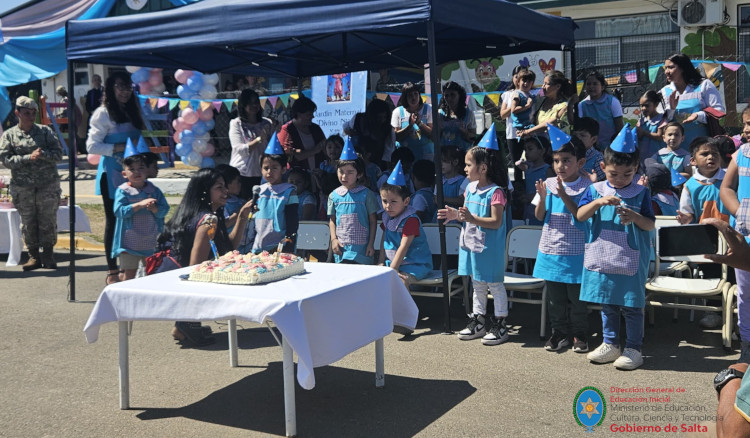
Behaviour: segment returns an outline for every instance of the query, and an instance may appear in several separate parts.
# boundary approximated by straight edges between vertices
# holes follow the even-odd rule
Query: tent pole
[[[567,47],[567,49],[570,53],[571,65],[571,75],[572,81],[571,79],[572,84],[576,87],[576,93],[578,93],[577,88],[577,75],[575,59],[575,46],[571,47]],[[575,123],[575,120],[579,117],[578,112],[578,106],[577,104],[573,106],[573,110],[574,118],[573,123]]]
[[[444,200],[442,175],[440,137],[440,127],[438,111],[438,102],[437,95],[441,85],[438,81],[437,76],[437,64],[435,42],[434,22],[430,19],[427,23],[427,38],[429,69],[430,91],[433,124],[432,137],[435,152],[434,157],[435,170],[436,174],[437,202],[438,207],[441,208],[445,205]],[[439,222],[439,235],[441,252],[440,257],[443,285],[442,283],[444,310],[444,333],[448,334],[452,333],[450,316],[450,291],[448,290],[447,257],[445,227],[444,222]]]
[[[68,107],[68,145],[69,191],[70,196],[68,205],[69,207],[70,253],[69,270],[69,288],[68,301],[72,302],[76,301],[75,290],[76,285],[75,280],[75,217],[76,213],[75,208],[75,176],[77,152],[77,124],[75,108],[76,100],[74,85],[74,66],[72,61],[67,61],[67,83],[69,92]]]

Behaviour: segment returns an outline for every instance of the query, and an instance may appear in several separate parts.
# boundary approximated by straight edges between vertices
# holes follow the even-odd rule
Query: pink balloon
[[[175,142],[176,143],[180,143],[180,131],[175,131],[175,133],[173,135],[173,139]]]
[[[187,70],[178,69],[175,73],[175,78],[179,83],[184,84],[187,82],[188,78],[192,76],[194,73],[193,71]]]
[[[206,149],[200,154],[204,157],[208,157],[212,156],[215,152],[215,147],[210,143],[209,143],[206,145]]]
[[[94,165],[98,165],[100,160],[100,155],[96,154],[88,154],[87,156],[87,160],[89,164]]]
[[[179,130],[180,123],[179,118],[177,118],[172,121],[172,126],[176,131]]]
[[[162,72],[163,69],[161,68],[152,68],[151,71],[154,72],[154,71],[158,72]]]
[[[147,95],[151,93],[151,84],[148,82],[143,81],[145,82],[141,82],[138,84],[140,89],[140,94]]]
[[[206,110],[205,111],[201,110],[198,111],[198,116],[200,120],[207,121],[213,119],[214,115],[214,113],[213,108],[210,108]]]
[[[199,116],[192,108],[188,107],[184,109],[183,108],[181,115],[181,116],[184,120],[186,123],[191,125],[197,122],[199,118]]]

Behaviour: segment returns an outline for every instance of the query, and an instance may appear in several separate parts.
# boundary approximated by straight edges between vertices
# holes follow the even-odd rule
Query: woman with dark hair
[[[440,102],[439,115],[441,115],[440,146],[456,146],[465,151],[471,148],[476,134],[476,122],[474,118],[474,114],[468,110],[466,103],[466,91],[461,85],[453,81],[450,81],[443,85],[442,96]]]
[[[318,168],[323,159],[323,153],[326,137],[320,126],[312,122],[317,106],[313,101],[301,95],[292,105],[291,114],[292,120],[283,125],[278,135],[278,139],[290,159],[291,167],[299,167],[311,171]]]
[[[395,138],[394,131],[389,122],[389,116],[391,112],[387,103],[378,99],[373,99],[367,106],[365,113],[358,113],[348,122],[344,124],[343,129],[345,134],[351,136],[355,147],[361,147],[368,144],[371,160],[383,169],[385,168],[390,161],[391,154],[395,148]]]
[[[229,164],[240,171],[241,189],[239,196],[242,199],[249,199],[252,195],[252,187],[261,183],[261,163],[260,159],[267,145],[273,131],[273,125],[270,119],[262,117],[263,112],[258,94],[254,90],[247,88],[242,91],[238,100],[238,117],[230,121],[228,134],[231,146],[231,154]]]
[[[400,147],[406,147],[411,150],[415,157],[415,161],[422,159],[432,160],[434,153],[434,146],[431,139],[433,122],[431,106],[422,102],[419,86],[409,82],[402,87],[402,93],[392,114],[391,125],[395,129],[396,138],[400,143]]]
[[[670,56],[665,60],[664,67],[665,76],[669,83],[660,92],[667,111],[672,109],[675,113],[674,120],[682,124],[685,132],[681,148],[687,150],[688,146],[694,138],[708,135],[706,108],[710,107],[723,113],[725,109],[718,91],[711,81],[704,78],[695,68],[687,55],[679,53]]]
[[[575,85],[565,77],[564,73],[557,71],[551,71],[545,74],[543,85],[544,96],[534,116],[535,126],[529,129],[517,132],[519,137],[531,135],[543,135],[547,136],[547,124],[554,125],[570,135],[570,122],[573,118],[572,111],[574,106],[569,104],[572,98],[577,98]]]
[[[243,236],[252,206],[252,201],[248,201],[240,209],[236,223],[230,234],[225,226],[223,209],[228,197],[228,191],[222,175],[218,170],[210,168],[199,169],[191,179],[184,195],[172,218],[168,221],[163,232],[159,237],[158,241],[161,246],[170,246],[173,255],[182,267],[194,265],[213,258],[210,242],[211,238],[209,231],[213,230],[213,240],[219,254],[222,255],[237,248]],[[201,328],[200,323],[177,322],[171,335],[178,340],[187,339],[197,345],[206,345],[214,342],[213,337],[207,336],[208,329]],[[215,222],[210,221],[215,217]]]
[[[624,127],[622,107],[620,101],[614,96],[606,91],[607,82],[603,75],[597,71],[591,71],[585,76],[584,87],[587,97],[578,104],[578,117],[590,117],[597,121],[599,125],[598,144],[602,149],[606,149],[616,135]]]
[[[102,195],[105,217],[105,230],[104,234],[105,254],[108,267],[107,285],[119,281],[117,260],[111,257],[116,219],[114,213],[114,201],[115,189],[124,182],[122,161],[127,139],[137,142],[145,125],[142,118],[139,105],[134,95],[132,83],[129,72],[119,71],[109,76],[106,80],[102,105],[92,113],[86,147],[88,153],[101,155],[96,178],[96,194]]]

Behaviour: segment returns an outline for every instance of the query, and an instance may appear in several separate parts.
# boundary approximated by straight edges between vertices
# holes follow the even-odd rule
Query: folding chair
[[[330,230],[328,222],[320,221],[300,221],[297,233],[297,250],[305,251],[305,259],[309,261],[309,251],[326,251],[329,257],[331,252],[330,245]],[[327,260],[319,260],[324,262]]]
[[[646,292],[646,304],[651,307],[649,314],[649,323],[654,324],[654,307],[689,310],[698,310],[720,312],[725,325],[722,329],[722,342],[724,346],[728,346],[727,332],[732,330],[726,327],[728,294],[731,285],[727,279],[727,265],[721,265],[721,273],[719,278],[683,278],[661,275],[661,265],[665,263],[695,261],[705,261],[701,256],[661,256],[660,251],[660,245],[657,237],[654,275],[648,280],[645,286]],[[710,297],[721,298],[722,302],[721,306],[695,304],[695,299],[708,298]],[[654,299],[658,297],[664,297],[675,298],[674,302],[665,302]],[[723,238],[719,236],[719,249],[723,254],[725,245]],[[682,297],[692,299],[691,303],[680,303],[677,299]],[[659,227],[663,226],[664,222],[660,222]]]
[[[540,339],[544,339],[546,334],[546,316],[547,296],[546,281],[529,275],[506,271],[504,275],[504,285],[509,294],[508,301],[518,303],[541,304],[540,327]],[[506,239],[506,261],[513,257],[514,263],[518,259],[536,259],[542,232],[542,226],[528,226],[524,225],[512,228]],[[512,291],[542,294],[539,299],[514,297]]]

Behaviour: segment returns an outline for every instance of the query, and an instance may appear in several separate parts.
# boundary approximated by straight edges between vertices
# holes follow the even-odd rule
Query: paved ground
[[[374,386],[374,347],[367,346],[333,365],[316,369],[317,388],[308,391],[297,388],[298,429],[301,436],[318,437],[344,436],[401,437],[417,436],[494,437],[582,436],[584,430],[575,423],[573,400],[580,388],[591,385],[601,390],[607,399],[607,417],[596,436],[607,436],[612,423],[657,426],[700,423],[681,414],[713,416],[716,401],[711,382],[714,373],[737,359],[738,353],[726,354],[721,348],[718,330],[704,331],[689,321],[687,312],[682,312],[678,322],[672,322],[672,311],[657,311],[656,326],[646,328],[645,366],[633,372],[616,371],[611,365],[593,365],[568,349],[561,353],[545,352],[539,339],[538,306],[516,304],[511,311],[512,335],[509,343],[488,348],[475,341],[463,342],[442,333],[440,300],[418,299],[421,319],[415,337],[388,336],[385,341],[386,387],[377,391]],[[228,367],[226,329],[221,322],[209,322],[218,334],[218,345],[202,349],[183,349],[171,340],[169,322],[136,322],[131,340],[131,410],[118,410],[117,351],[117,327],[113,324],[103,325],[98,343],[87,345],[81,331],[103,286],[105,267],[102,253],[84,252],[77,254],[76,303],[68,303],[67,253],[58,253],[59,270],[23,273],[20,267],[4,268],[5,255],[0,255],[1,307],[0,332],[4,334],[0,347],[0,437],[90,437],[113,436],[153,437],[212,436],[222,437],[284,435],[281,371],[281,351],[265,328],[243,322],[239,335],[241,368]],[[674,388],[670,401],[625,403],[610,401],[613,388]],[[628,405],[647,406],[651,409],[688,409],[692,411],[661,410],[659,420],[643,419],[644,414],[619,410]],[[453,301],[453,329],[462,328],[461,302]],[[589,318],[595,334],[601,326],[596,312]],[[659,433],[655,436],[674,436],[680,433]],[[655,394],[618,394],[629,396],[646,396]],[[601,343],[597,333],[591,343]]]

